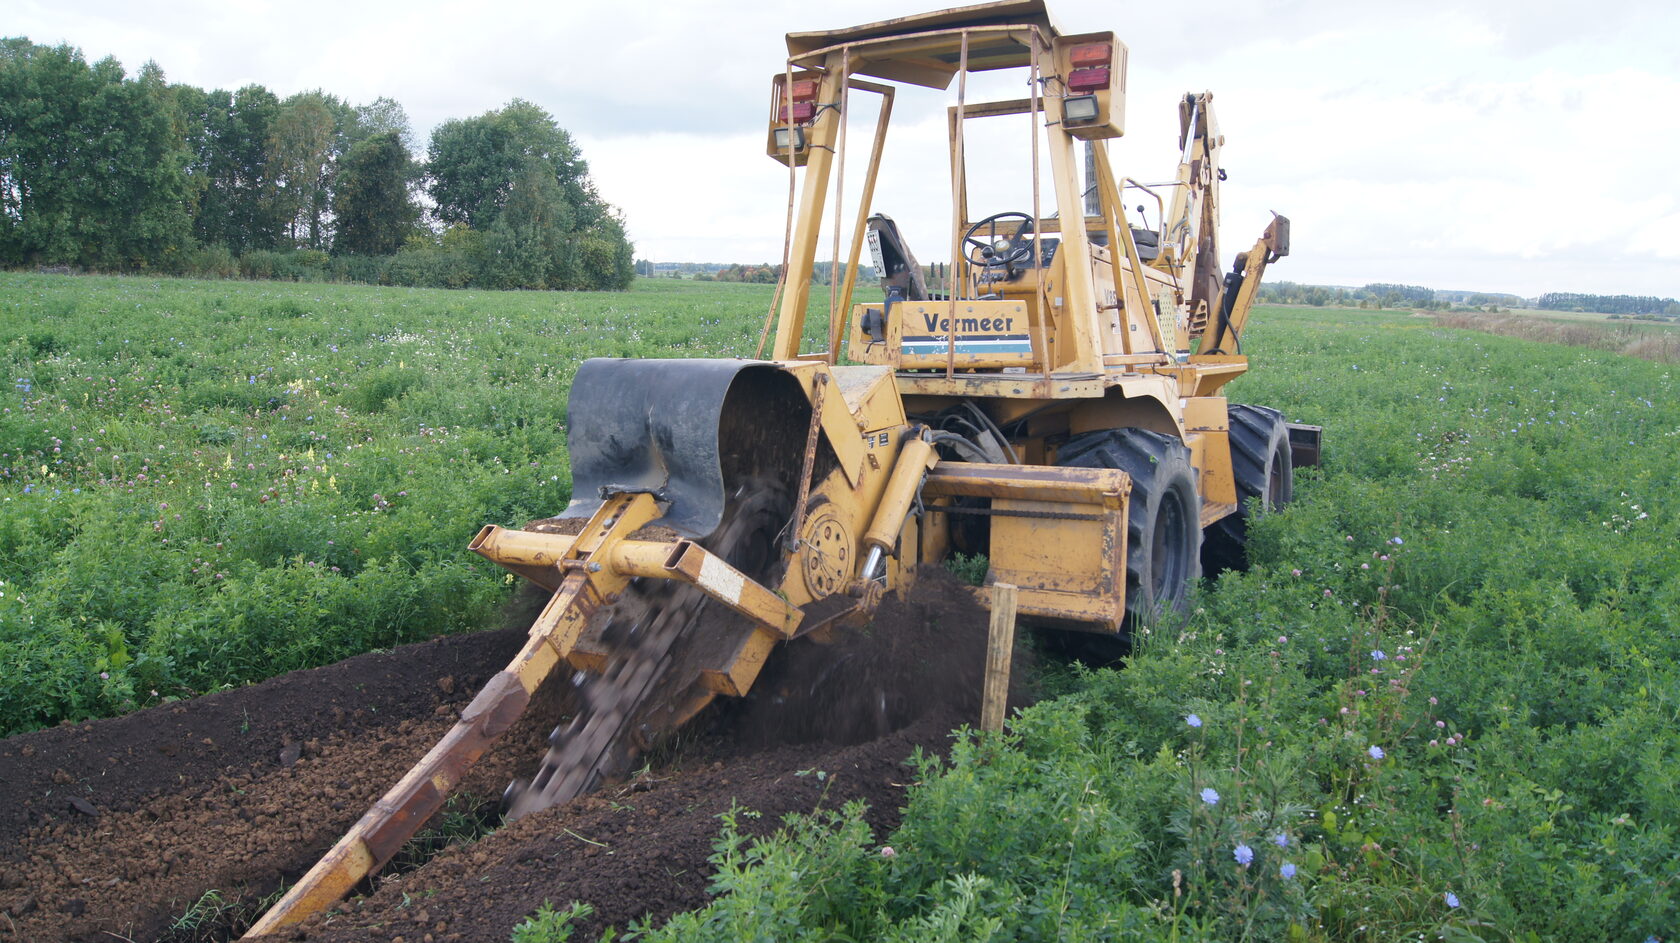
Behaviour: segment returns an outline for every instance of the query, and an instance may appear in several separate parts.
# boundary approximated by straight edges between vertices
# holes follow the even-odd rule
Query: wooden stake
[[[984,680],[982,712],[980,726],[983,731],[1001,732],[1006,711],[1016,618],[1016,586],[1005,583],[995,583],[992,592],[988,653]]]

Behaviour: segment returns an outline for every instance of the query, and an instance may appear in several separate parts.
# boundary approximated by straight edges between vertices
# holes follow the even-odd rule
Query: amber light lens
[[[1108,66],[1112,60],[1112,48],[1110,44],[1104,43],[1090,43],[1073,47],[1069,52],[1069,63],[1072,68],[1081,68],[1103,66]]]

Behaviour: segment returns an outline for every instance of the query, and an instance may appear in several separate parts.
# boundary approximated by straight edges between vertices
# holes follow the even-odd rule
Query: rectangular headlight
[[[1083,95],[1063,99],[1063,117],[1065,122],[1074,124],[1094,121],[1098,115],[1098,103],[1095,95]]]

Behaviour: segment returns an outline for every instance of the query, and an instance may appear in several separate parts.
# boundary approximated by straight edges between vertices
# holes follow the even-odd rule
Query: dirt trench
[[[241,931],[256,902],[303,873],[453,722],[460,708],[520,646],[524,632],[513,629],[438,639],[123,717],[39,731],[0,742],[0,941],[216,940]],[[784,647],[748,699],[718,704],[695,722],[676,745],[638,777],[448,849],[406,874],[379,878],[366,894],[300,927],[290,938],[318,940],[498,940],[544,902],[588,901],[597,913],[579,938],[648,914],[658,918],[703,904],[718,814],[737,804],[763,813],[756,826],[768,831],[787,813],[863,799],[878,835],[896,825],[913,749],[943,750],[953,727],[976,719],[986,615],[947,573],[926,572],[911,603],[889,598],[870,625],[825,646],[801,640]],[[553,695],[539,696],[531,711],[471,772],[459,793],[490,803],[513,777],[530,774],[565,706]]]

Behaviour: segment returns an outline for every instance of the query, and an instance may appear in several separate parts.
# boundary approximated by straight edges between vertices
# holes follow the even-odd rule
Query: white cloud
[[[1664,110],[1680,96],[1680,6],[1661,0],[1627,0],[1586,10],[1561,0],[1486,0],[1415,7],[1307,0],[1261,5],[1221,0],[1182,16],[1100,0],[1055,0],[1056,19],[1067,29],[1114,28],[1132,48],[1127,135],[1111,152],[1123,173],[1158,180],[1172,170],[1178,94],[1212,88],[1227,143],[1222,234],[1227,253],[1253,240],[1275,208],[1294,220],[1294,252],[1274,277],[1339,284],[1385,281],[1527,293],[1562,290],[1680,295],[1679,186],[1665,169],[1680,146],[1680,126]],[[786,172],[762,153],[768,78],[781,67],[785,31],[832,28],[914,12],[900,0],[863,0],[823,8],[781,0],[728,4],[648,0],[638,5],[495,2],[480,4],[239,0],[153,4],[12,0],[5,31],[80,46],[92,59],[114,54],[131,69],[154,58],[174,81],[228,89],[256,81],[283,95],[318,87],[357,103],[387,94],[406,106],[421,141],[438,122],[494,109],[517,95],[545,107],[581,141],[603,194],[624,210],[640,255],[660,259],[762,261],[780,258],[786,196]],[[894,131],[877,206],[901,220],[924,262],[947,256],[949,182],[940,111],[905,94],[903,113],[915,121]],[[1028,208],[996,187],[997,210]],[[984,185],[988,164],[971,158],[970,172]]]

